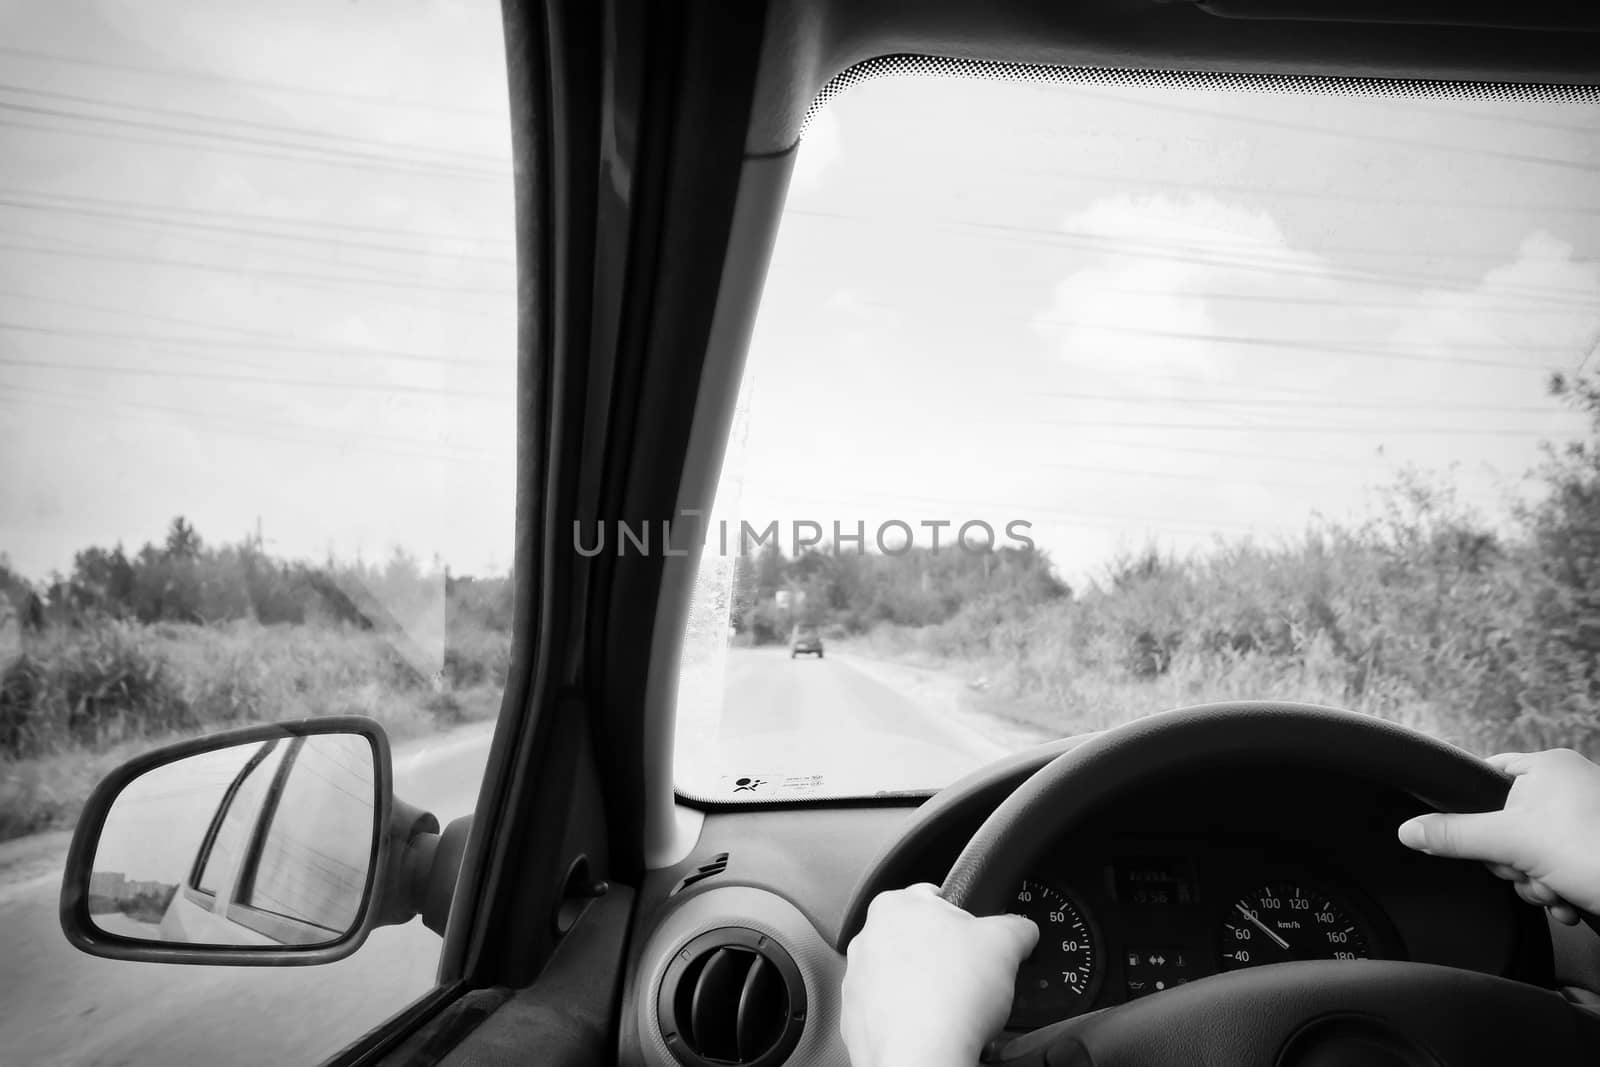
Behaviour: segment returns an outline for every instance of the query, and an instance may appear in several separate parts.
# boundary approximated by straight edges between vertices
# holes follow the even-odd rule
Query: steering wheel
[[[1600,1016],[1567,1001],[1559,993],[1480,973],[1416,962],[1346,960],[1293,962],[1228,972],[1050,1025],[986,1050],[984,1063],[1057,1067],[1101,1067],[1170,1065],[1232,1067],[1497,1067],[1506,1063],[1591,1064],[1600,1061]],[[1201,706],[1150,716],[1106,732],[1054,758],[1003,801],[970,839],[940,888],[943,898],[977,915],[1001,914],[1036,858],[1039,842],[1066,840],[1092,810],[1132,783],[1240,761],[1284,761],[1360,774],[1406,790],[1438,811],[1477,812],[1502,807],[1510,779],[1462,750],[1372,716],[1305,704],[1245,702]]]

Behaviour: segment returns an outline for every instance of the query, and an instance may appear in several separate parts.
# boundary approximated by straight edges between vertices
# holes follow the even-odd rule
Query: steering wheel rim
[[[1428,1001],[1470,1004],[1479,1026],[1488,1007],[1498,1003],[1517,1020],[1525,1051],[1539,1050],[1538,1063],[1589,1062],[1600,1039],[1600,1018],[1583,1013],[1556,994],[1510,980],[1442,967],[1389,961],[1322,961],[1257,968],[1221,975],[1043,1028],[1010,1043],[989,1062],[1106,1065],[1117,1063],[1339,1064],[1365,1062],[1430,1065],[1505,1062],[1488,1058],[1490,1042],[1447,1029],[1457,1017],[1453,1010],[1427,1011]],[[1503,806],[1511,779],[1462,749],[1375,717],[1317,705],[1264,701],[1204,705],[1153,715],[1107,731],[1056,757],[1010,794],[971,837],[940,887],[943,898],[977,915],[1000,914],[1035,860],[1041,842],[1059,842],[1113,795],[1134,784],[1230,763],[1293,759],[1297,765],[1369,777],[1405,790],[1440,812],[1482,812]],[[1377,983],[1376,995],[1357,994],[1361,980]],[[1551,1027],[1551,1020],[1571,1017],[1573,1024]],[[1393,1018],[1405,1003],[1410,1019]],[[1206,1042],[1218,1058],[1199,1053]],[[1388,1058],[1371,1061],[1375,1049]]]
[[[1035,857],[1035,843],[1060,838],[1077,827],[1096,807],[1134,781],[1154,780],[1225,762],[1291,758],[1304,766],[1369,777],[1408,791],[1439,811],[1482,812],[1502,807],[1511,779],[1464,750],[1380,718],[1323,706],[1291,702],[1251,701],[1200,705],[1148,716],[1108,730],[1054,758],[1000,803],[966,844],[940,887],[943,898],[977,915],[1001,914]]]

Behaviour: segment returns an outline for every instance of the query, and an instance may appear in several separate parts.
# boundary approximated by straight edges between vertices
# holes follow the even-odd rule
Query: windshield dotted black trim
[[[1157,88],[1172,90],[1367,96],[1372,97],[1600,103],[1600,86],[1479,82],[1455,80],[1398,79],[1084,67],[1062,67],[968,60],[918,55],[892,55],[864,61],[838,74],[821,90],[806,111],[802,136],[815,116],[835,98],[859,83],[886,77],[938,77],[1054,84]]]

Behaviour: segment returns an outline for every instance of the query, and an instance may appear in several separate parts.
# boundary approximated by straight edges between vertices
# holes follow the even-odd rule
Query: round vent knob
[[[702,934],[685,945],[670,962],[658,993],[657,1012],[663,1038],[678,1061],[686,1067],[737,1065],[744,1067],[773,1067],[784,1062],[797,1044],[805,1021],[806,999],[802,978],[790,955],[770,937],[745,928],[724,928]]]

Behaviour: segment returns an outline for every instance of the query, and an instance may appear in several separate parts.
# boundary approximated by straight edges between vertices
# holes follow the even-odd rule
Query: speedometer
[[[1233,902],[1223,923],[1220,965],[1225,970],[1296,960],[1364,959],[1369,957],[1368,939],[1349,912],[1317,888],[1300,882],[1271,882]]]
[[[1041,934],[1033,954],[1019,968],[1011,1019],[1014,1027],[1032,1029],[1060,1020],[1085,1009],[1092,997],[1099,962],[1093,934],[1081,910],[1062,891],[1037,881],[1024,881],[1008,911],[1026,916],[1036,924]]]

